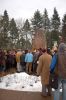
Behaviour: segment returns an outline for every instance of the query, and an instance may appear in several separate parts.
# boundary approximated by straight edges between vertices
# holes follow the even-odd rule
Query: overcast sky
[[[44,12],[44,8],[46,8],[48,12],[49,17],[51,17],[53,14],[53,10],[55,6],[58,12],[60,17],[62,18],[63,16],[66,12],[66,0],[0,0],[0,15],[3,14],[4,10],[6,9],[10,18],[16,18],[14,19],[23,18],[24,19],[33,17],[34,13],[37,9],[42,13]]]

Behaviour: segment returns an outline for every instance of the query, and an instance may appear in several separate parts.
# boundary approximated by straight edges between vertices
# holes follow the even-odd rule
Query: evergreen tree
[[[16,24],[14,18],[12,18],[10,22],[9,31],[10,29],[10,34],[9,38],[10,36],[10,41],[12,44],[10,45],[14,46],[15,45],[17,40],[19,40],[18,30],[16,26]]]
[[[25,31],[29,31],[30,29],[30,24],[28,19],[27,18],[24,24],[23,28]]]
[[[54,44],[55,40],[58,44],[59,35],[60,35],[59,29],[60,27],[60,19],[57,11],[55,7],[54,9],[54,13],[51,21],[51,31],[52,29],[51,36],[51,41],[52,43],[50,44]]]
[[[8,46],[8,38],[9,26],[9,17],[7,11],[5,9],[4,14],[5,15],[3,15],[1,20],[0,21],[1,26],[0,27],[1,28],[0,35],[0,44],[1,48],[7,48]]]
[[[65,14],[62,20],[62,35],[65,41],[66,41],[66,14]]]
[[[0,18],[0,49],[2,46],[1,47],[2,43],[2,36],[3,38],[2,33],[3,29],[2,25],[2,21],[3,17],[1,15]]]
[[[30,29],[31,31],[29,20],[27,18],[26,20],[23,27],[23,32],[26,37],[25,43],[24,46],[25,44],[25,49],[29,48],[28,47],[27,43],[29,40],[28,39],[28,35],[31,35]]]
[[[50,27],[50,21],[48,16],[48,12],[47,12],[46,8],[45,8],[43,16],[43,22],[42,20],[43,24],[43,27],[45,31],[46,40],[47,42],[47,47],[49,45],[50,33],[49,31]]]
[[[45,31],[48,31],[50,27],[50,21],[48,17],[48,13],[46,9],[46,7],[43,15],[43,29],[44,27]]]
[[[60,21],[60,19],[57,11],[55,7],[54,9],[54,13],[51,21],[53,22],[51,22],[52,26],[52,30],[59,31]]]
[[[37,10],[34,14],[34,16],[32,20],[31,20],[34,30],[38,28],[42,28],[42,17],[40,11]]]
[[[7,30],[9,23],[9,19],[7,11],[5,9],[4,13],[3,20],[5,30]]]

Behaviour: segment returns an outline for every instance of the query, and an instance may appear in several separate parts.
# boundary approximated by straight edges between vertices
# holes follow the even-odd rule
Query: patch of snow
[[[31,75],[26,74],[28,73],[23,72],[21,73],[10,74],[0,78],[0,88],[5,89],[13,90],[26,91],[41,91],[42,86],[41,83],[41,79],[39,75],[39,77]]]

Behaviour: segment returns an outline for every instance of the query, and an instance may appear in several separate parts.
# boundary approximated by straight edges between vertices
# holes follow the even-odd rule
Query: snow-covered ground
[[[21,73],[10,74],[3,77],[0,77],[0,89],[7,89],[12,90],[25,91],[39,92],[41,92],[42,88],[41,82],[41,78],[39,75],[39,77],[32,75],[28,75],[27,73],[23,72]],[[62,90],[63,89],[60,89],[60,93]],[[54,91],[54,89],[51,90]],[[61,87],[61,86],[60,85],[60,87]]]
[[[0,78],[0,88],[3,89],[15,90],[24,91],[33,91],[31,92],[37,91],[41,92],[42,87],[41,83],[41,79],[39,75],[39,77],[31,75],[29,75],[24,72],[20,73],[10,74]]]

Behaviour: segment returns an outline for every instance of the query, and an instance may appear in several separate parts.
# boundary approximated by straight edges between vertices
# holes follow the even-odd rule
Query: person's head
[[[47,48],[47,53],[50,54],[51,54],[50,48]]]
[[[58,52],[63,53],[66,51],[66,44],[65,43],[61,43],[59,46]]]
[[[22,51],[22,54],[25,54],[25,51]]]
[[[59,36],[59,40],[60,44],[62,42],[64,42],[64,38],[61,36]]]
[[[57,50],[54,50],[54,53],[57,53]]]
[[[42,51],[44,54],[47,50],[46,49],[42,49]]]
[[[25,54],[29,53],[28,52],[27,48],[25,51]]]

